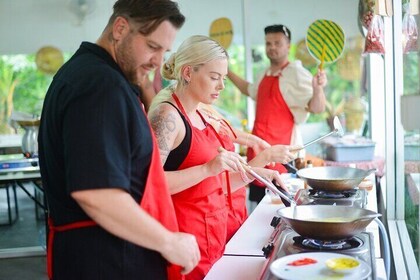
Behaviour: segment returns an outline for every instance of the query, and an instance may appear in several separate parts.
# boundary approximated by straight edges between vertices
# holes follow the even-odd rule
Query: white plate
[[[308,280],[331,279],[349,280],[351,279],[358,280],[367,278],[371,273],[371,267],[365,262],[358,259],[360,266],[357,270],[350,274],[337,273],[327,268],[325,261],[331,258],[350,257],[352,256],[334,253],[314,252],[316,253],[302,253],[285,256],[274,261],[270,266],[271,272],[277,277],[284,280],[299,280],[303,279]],[[304,258],[310,258],[316,260],[317,263],[299,266],[287,265],[292,262]]]

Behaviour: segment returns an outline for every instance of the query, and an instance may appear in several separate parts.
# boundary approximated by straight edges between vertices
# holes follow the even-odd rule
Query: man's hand
[[[327,83],[327,79],[326,75],[324,71],[320,70],[313,78],[312,82],[313,90],[313,96],[310,101],[308,105],[308,111],[314,113],[321,113],[325,110],[326,98],[324,92],[324,87],[325,87]]]
[[[197,242],[195,236],[190,234],[179,232],[174,232],[171,236],[167,243],[168,243],[164,250],[161,253],[163,257],[171,263],[183,267],[182,274],[187,274],[191,272],[195,268],[198,263],[200,259],[200,253]]]
[[[327,77],[324,71],[322,70],[321,70],[313,77],[312,84],[314,91],[316,91],[316,89],[323,88],[326,86],[327,82]]]

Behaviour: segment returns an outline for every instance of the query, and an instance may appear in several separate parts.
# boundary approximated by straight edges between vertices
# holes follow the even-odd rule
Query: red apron
[[[253,134],[263,139],[272,145],[281,144],[286,145],[290,145],[291,137],[294,124],[294,118],[287,104],[284,100],[279,85],[279,76],[266,76],[262,80],[259,86],[256,104],[256,117],[252,133]],[[278,163],[273,167],[269,167],[270,169],[277,170],[281,173],[287,172],[285,167],[282,164]],[[252,159],[256,156],[252,149],[247,149],[247,155],[248,161]],[[259,182],[254,180],[253,185],[265,186]]]
[[[178,227],[176,217],[171,198],[160,159],[159,150],[154,134],[151,128],[150,129],[153,145],[152,156],[144,192],[140,205],[140,207],[153,217],[169,230],[174,232],[178,232]],[[98,225],[93,220],[75,222],[70,224],[55,226],[51,218],[48,221],[49,229],[47,255],[47,271],[49,279],[53,279],[53,270],[52,257],[54,236],[56,232],[59,232]],[[168,279],[185,279],[181,274],[181,269],[179,266],[171,265],[168,268]]]
[[[231,201],[232,205],[229,204],[229,199],[227,199],[226,205],[228,209],[227,230],[226,241],[227,243],[245,221],[248,215],[246,204],[246,189],[247,188],[243,187],[231,193]],[[234,151],[235,149],[233,142],[229,136],[221,133],[220,138],[222,142],[225,149],[229,151]],[[237,137],[228,123],[226,124],[235,138]]]
[[[222,173],[217,176],[208,177],[199,183],[172,196],[173,201],[180,231],[191,233],[196,237],[199,247],[201,255],[200,261],[196,268],[189,274],[185,278],[189,280],[194,280],[203,279],[212,266],[223,254],[226,238],[226,224],[227,218],[226,199],[222,187]],[[215,132],[211,125],[205,122],[204,118],[200,115],[202,119],[206,124],[206,129],[200,130],[192,125],[182,105],[174,93],[173,97],[178,107],[189,123],[192,129],[191,144],[187,156],[178,169],[180,170],[207,163],[215,157],[218,153],[218,149],[221,145]]]
[[[226,242],[228,242],[246,220],[248,216],[246,205],[246,199],[247,195],[245,186],[241,188],[232,193],[232,209],[229,209],[228,216],[227,225],[227,229]]]

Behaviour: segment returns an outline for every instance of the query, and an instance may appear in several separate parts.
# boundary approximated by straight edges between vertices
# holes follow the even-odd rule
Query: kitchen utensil
[[[350,190],[356,188],[360,183],[364,179],[372,173],[376,171],[376,169],[372,169],[366,170],[355,168],[348,167],[328,166],[318,167],[308,168],[302,169],[297,171],[297,176],[305,181],[312,189],[319,190],[339,192],[339,191]]]
[[[273,183],[257,174],[249,165],[245,164],[243,164],[244,169],[251,175],[256,179],[262,183],[271,191],[275,194],[286,200],[291,206],[295,206],[297,204],[296,203],[293,198],[294,197],[289,196],[278,189]]]
[[[307,280],[324,279],[338,279],[342,280],[357,279],[365,279],[370,275],[372,271],[370,267],[366,262],[359,260],[360,265],[354,273],[345,275],[328,270],[325,263],[328,259],[344,257],[349,258],[349,256],[344,254],[321,252],[309,252],[305,253],[294,254],[285,256],[274,261],[270,266],[270,270],[275,276],[285,280],[299,280],[303,279]],[[301,260],[305,258],[315,260],[316,263],[298,266],[292,266],[291,263]]]
[[[290,206],[295,206],[296,204],[292,196],[288,196],[286,192],[285,191],[283,192],[278,189],[273,183],[257,174],[247,163],[242,162],[241,164],[246,171],[247,172],[256,179],[262,183],[271,191],[275,194],[279,196],[283,199],[288,202]],[[223,147],[219,147],[218,150],[219,152],[226,151]]]
[[[366,209],[346,206],[324,205],[300,205],[293,208],[287,207],[277,210],[277,214],[296,232],[303,237],[318,240],[328,241],[343,240],[348,239],[362,232],[371,221],[377,217],[382,215]]]
[[[25,130],[24,134],[22,138],[22,151],[26,158],[38,157],[38,140],[37,142],[40,120],[38,119],[34,119],[36,120],[20,120],[16,122]]]
[[[324,63],[331,63],[336,61],[340,57],[343,52],[345,43],[345,35],[343,29],[339,25],[332,21],[323,19],[319,19],[312,23],[307,30],[306,43],[309,52],[314,58],[320,62],[319,67],[322,71]]]
[[[308,146],[313,144],[333,134],[337,134],[340,138],[341,137],[344,135],[344,131],[339,120],[337,116],[335,116],[333,120],[333,122],[334,130],[333,130],[330,132],[307,143],[297,149],[292,149],[291,152],[296,152],[307,147]]]

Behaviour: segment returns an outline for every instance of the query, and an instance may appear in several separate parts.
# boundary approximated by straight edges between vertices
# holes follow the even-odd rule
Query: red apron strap
[[[92,227],[97,225],[95,221],[89,220],[76,222],[60,226],[54,226],[52,220],[49,216],[48,221],[48,226],[49,230],[48,234],[47,255],[47,274],[49,279],[52,279],[53,275],[53,264],[52,257],[53,247],[53,243],[54,237],[56,232],[61,232],[79,228]]]
[[[233,210],[232,195],[230,179],[230,176],[228,171],[224,171],[226,177],[227,187],[227,195],[229,206],[230,209]],[[215,135],[221,145],[225,150],[226,148],[226,146],[220,136],[215,129],[210,123],[206,122],[204,118],[201,113],[197,110],[197,112],[205,124],[209,126]],[[233,131],[232,129],[232,133],[236,136]]]
[[[148,172],[144,193],[140,204],[141,208],[147,212],[169,230],[174,232],[179,231],[178,225],[172,199],[171,197],[161,161],[159,150],[154,132],[149,123],[149,127],[152,139],[153,147],[150,166]],[[167,267],[168,280],[180,280],[185,278],[181,273],[182,268],[178,265],[170,264]],[[142,107],[145,114],[144,108]]]

